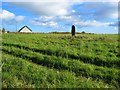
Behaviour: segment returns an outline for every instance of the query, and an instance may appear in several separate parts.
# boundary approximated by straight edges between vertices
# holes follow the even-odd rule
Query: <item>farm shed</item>
[[[32,33],[32,31],[28,26],[24,26],[17,32],[28,33]]]

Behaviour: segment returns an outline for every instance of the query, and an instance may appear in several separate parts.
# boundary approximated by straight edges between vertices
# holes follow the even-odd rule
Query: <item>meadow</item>
[[[2,64],[3,62],[2,71],[2,87],[5,88],[113,88],[120,89],[120,55],[119,50],[120,46],[119,43],[120,41],[117,34],[77,34],[76,37],[73,37],[69,34],[19,34],[9,33],[7,34],[3,34],[2,37]]]

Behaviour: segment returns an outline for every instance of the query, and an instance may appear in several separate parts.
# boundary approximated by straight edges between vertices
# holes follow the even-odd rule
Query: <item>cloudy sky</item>
[[[63,31],[68,32],[71,30],[71,26],[74,25],[76,26],[76,31],[79,32],[86,31],[84,32],[93,33],[118,33],[118,3],[116,2],[84,2],[79,0],[75,2],[70,2],[67,0],[65,0],[61,2],[55,1],[53,0],[52,2],[48,1],[42,2],[35,2],[37,1],[31,2],[2,2],[2,7],[0,10],[0,20],[2,20],[2,24],[1,26],[10,31],[16,31],[16,27],[17,28],[17,32],[22,26],[26,25],[32,29],[34,33],[35,32],[52,32],[54,31],[65,32]]]

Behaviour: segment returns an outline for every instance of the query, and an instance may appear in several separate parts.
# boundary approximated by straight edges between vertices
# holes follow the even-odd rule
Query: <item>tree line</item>
[[[0,29],[0,32],[5,33],[5,32],[9,33],[11,31],[7,31],[5,28],[1,28],[3,29]]]

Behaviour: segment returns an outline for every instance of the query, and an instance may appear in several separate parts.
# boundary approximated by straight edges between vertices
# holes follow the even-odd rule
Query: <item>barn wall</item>
[[[26,27],[24,28],[19,32],[29,33],[33,33]]]

